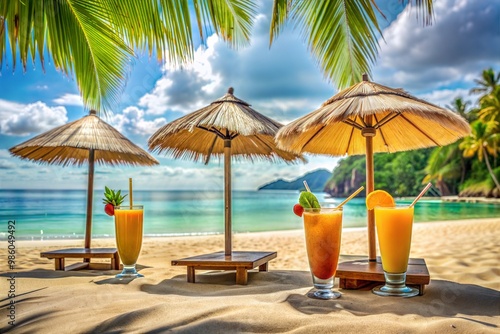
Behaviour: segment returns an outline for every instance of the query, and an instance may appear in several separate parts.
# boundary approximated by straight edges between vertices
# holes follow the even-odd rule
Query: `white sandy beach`
[[[414,225],[411,257],[425,258],[431,277],[431,282],[427,287],[424,295],[406,299],[377,296],[366,290],[341,290],[342,298],[331,301],[312,300],[304,296],[312,287],[302,231],[234,234],[233,250],[278,251],[278,257],[269,263],[269,272],[250,271],[248,285],[235,285],[235,272],[197,272],[195,284],[186,282],[186,267],[171,267],[170,260],[223,250],[223,236],[154,238],[145,238],[138,266],[144,278],[120,281],[113,276],[119,272],[110,270],[55,271],[53,260],[40,258],[40,252],[65,247],[83,247],[83,240],[49,241],[16,241],[16,269],[10,270],[2,260],[0,333],[157,333],[169,332],[192,333],[479,333],[498,333],[500,329],[500,219],[482,219],[421,224]],[[367,253],[366,231],[362,229],[345,231],[342,236],[341,259],[349,259],[351,255],[363,255]],[[12,276],[15,281],[15,326],[9,325],[9,280]],[[115,247],[114,239],[93,240],[93,247]],[[4,260],[7,253],[7,241],[0,244]]]

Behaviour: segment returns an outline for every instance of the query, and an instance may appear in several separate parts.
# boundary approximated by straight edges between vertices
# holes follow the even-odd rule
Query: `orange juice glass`
[[[115,277],[120,278],[126,278],[143,277],[143,275],[139,274],[136,269],[136,263],[139,256],[142,245],[143,231],[143,205],[129,205],[127,206],[116,206],[114,211],[116,240],[118,251],[123,267],[123,271]]]
[[[385,286],[380,286],[373,289],[374,294],[385,296],[395,296],[410,297],[418,295],[419,290],[406,286],[406,275],[408,264],[411,245],[412,228],[414,215],[414,208],[409,206],[397,206],[395,207],[378,207],[374,208],[376,226],[383,268],[386,282]]]
[[[303,218],[306,246],[309,264],[315,289],[308,294],[308,297],[319,299],[335,299],[342,295],[338,292],[332,290],[334,283],[334,279],[339,258],[342,227],[342,208],[338,209],[332,208],[322,208],[314,209],[306,208],[303,214]]]

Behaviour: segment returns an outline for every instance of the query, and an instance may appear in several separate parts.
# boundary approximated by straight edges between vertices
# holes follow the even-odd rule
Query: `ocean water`
[[[53,239],[83,239],[85,230],[86,208],[86,190],[0,190],[0,240],[7,240],[8,220],[16,220],[16,239],[40,240]],[[144,232],[146,236],[200,235],[224,233],[224,213],[223,192],[217,191],[135,191],[134,196],[134,204],[144,204]],[[302,220],[293,214],[292,207],[298,200],[299,193],[294,191],[233,191],[232,197],[233,211],[232,215],[233,233],[302,229]],[[453,203],[436,200],[420,200],[416,205],[415,222],[419,223],[446,220],[495,217],[500,217],[500,205],[480,203]],[[92,237],[114,237],[114,219],[104,213],[102,201],[102,191],[96,191],[94,197]],[[344,206],[343,228],[366,226],[366,211],[364,198],[355,198]],[[340,203],[344,198],[328,198],[324,193],[316,193],[320,202],[334,204]],[[398,203],[410,203],[410,200],[397,200]]]

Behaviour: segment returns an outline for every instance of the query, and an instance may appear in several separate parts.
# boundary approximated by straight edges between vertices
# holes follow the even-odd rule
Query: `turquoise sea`
[[[49,239],[83,239],[85,229],[86,191],[82,190],[0,190],[0,240],[6,240],[8,220],[16,220],[16,238],[32,240]],[[144,232],[146,236],[198,235],[224,233],[223,193],[219,191],[135,191],[133,203],[145,205],[145,223]],[[301,219],[293,214],[292,207],[298,200],[299,193],[294,191],[233,191],[233,232],[238,233],[261,231],[290,230],[303,228]],[[437,200],[422,200],[417,203],[415,213],[415,222],[419,223],[446,220],[496,217],[500,217],[500,205],[481,203],[456,203],[444,202]],[[96,191],[94,197],[93,224],[93,237],[114,237],[114,219],[103,212],[102,191]],[[364,198],[355,198],[344,206],[344,228],[366,226],[366,213]],[[316,193],[320,202],[340,203],[344,198],[328,198],[324,193]],[[411,202],[409,200],[396,200],[400,203]]]

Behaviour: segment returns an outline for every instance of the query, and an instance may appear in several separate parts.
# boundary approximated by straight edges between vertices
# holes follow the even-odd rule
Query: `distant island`
[[[294,180],[290,181],[286,181],[282,179],[277,180],[273,182],[266,184],[258,188],[258,190],[295,190],[299,191],[305,189],[303,182],[305,180],[310,188],[312,192],[323,192],[325,188],[325,185],[332,176],[331,172],[325,169],[320,169],[308,173]]]

